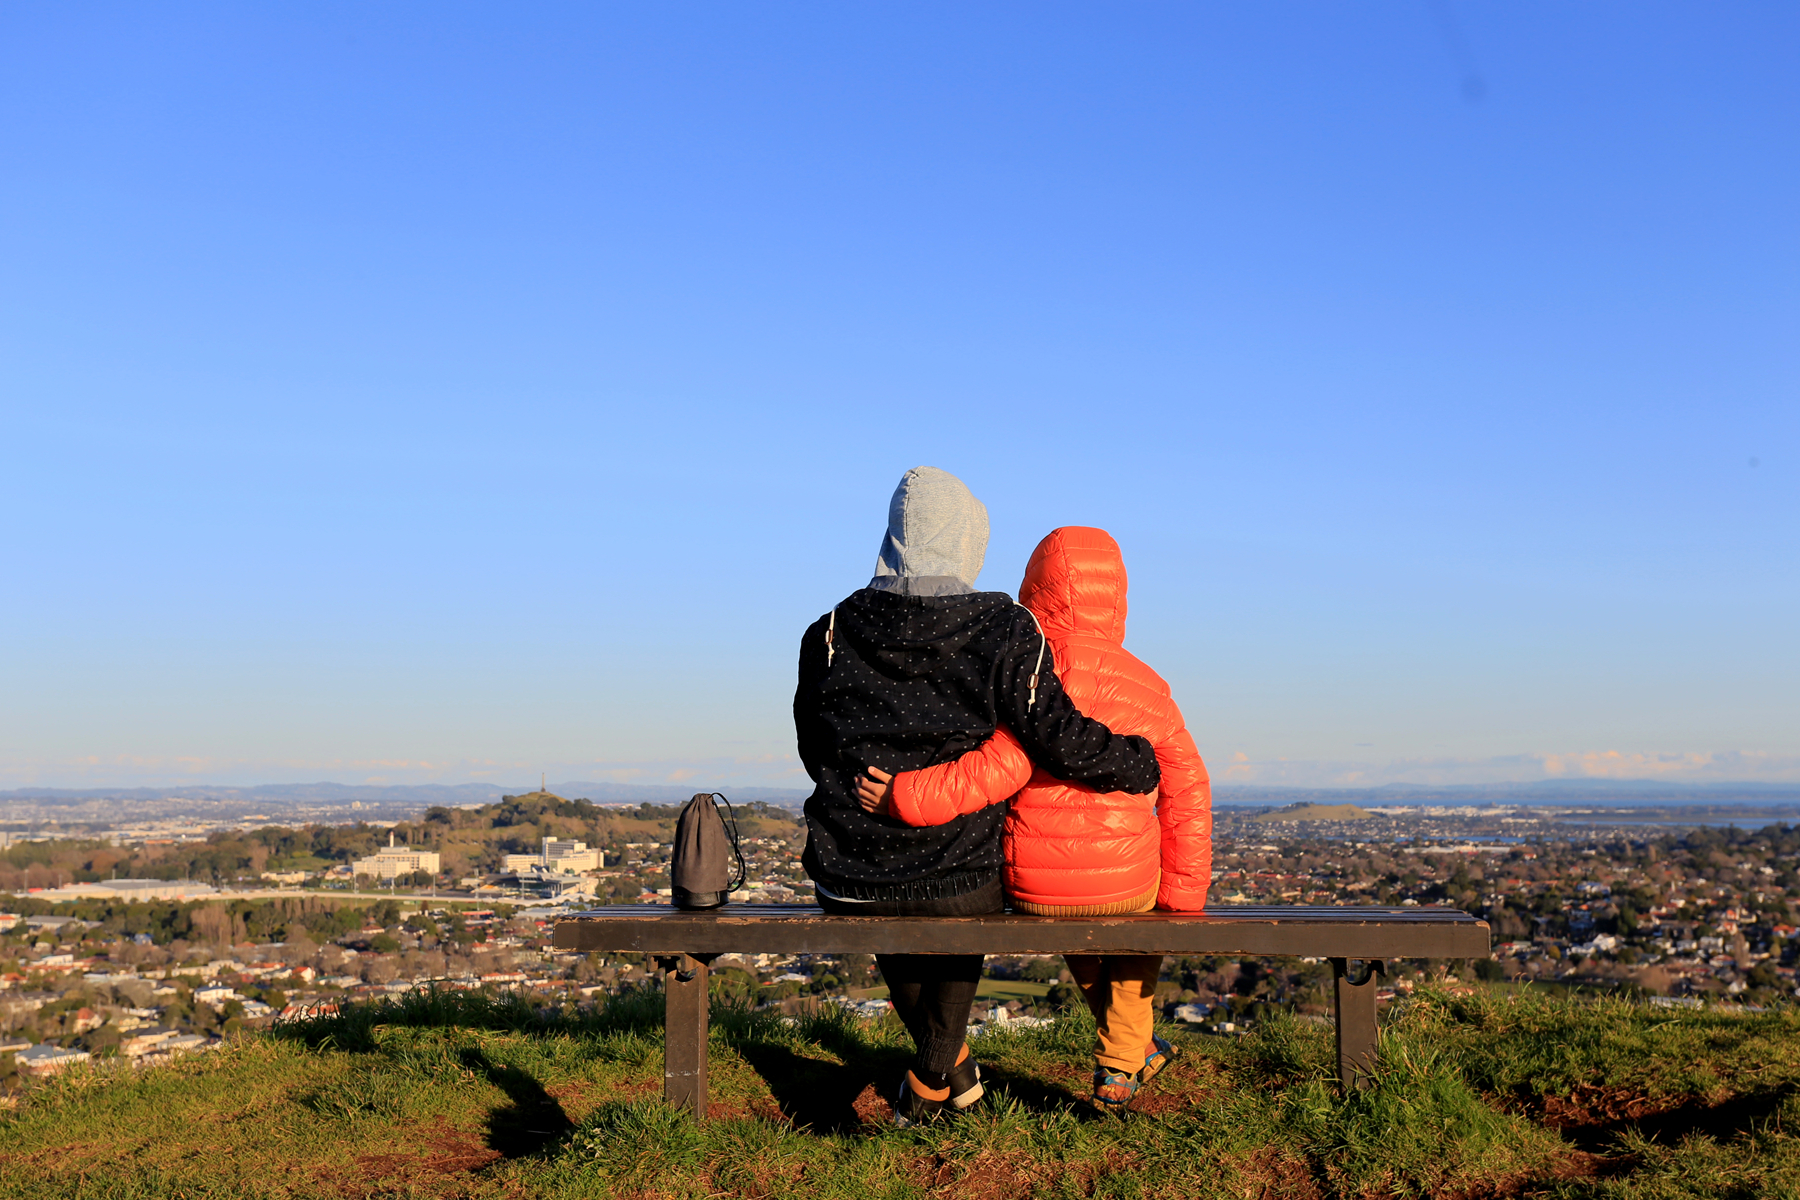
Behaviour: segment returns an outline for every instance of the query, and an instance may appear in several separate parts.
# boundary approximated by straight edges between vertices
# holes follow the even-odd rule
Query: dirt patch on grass
[[[882,1124],[889,1120],[892,1109],[873,1083],[869,1083],[852,1099],[851,1108],[860,1124],[865,1126]]]
[[[1516,1197],[1539,1194],[1548,1185],[1595,1179],[1613,1178],[1630,1173],[1639,1163],[1634,1156],[1604,1156],[1581,1151],[1574,1151],[1559,1159],[1548,1169],[1520,1172],[1493,1179],[1477,1181],[1442,1193],[1443,1200],[1511,1200]]]
[[[1013,1200],[1045,1191],[1052,1182],[1072,1183],[1076,1195],[1092,1196],[1100,1181],[1115,1175],[1140,1172],[1143,1164],[1137,1156],[1117,1147],[1106,1151],[1100,1159],[1086,1162],[1067,1162],[1047,1160],[1024,1151],[1006,1152],[984,1150],[967,1159],[940,1154],[920,1156],[910,1164],[907,1175],[934,1196],[952,1200]]]
[[[780,1123],[789,1123],[787,1117],[771,1097],[753,1097],[747,1101],[741,1100],[709,1100],[707,1108],[708,1120],[738,1120],[754,1118]]]
[[[1211,1060],[1185,1056],[1176,1061],[1142,1087],[1129,1107],[1129,1113],[1156,1118],[1191,1110],[1220,1090],[1222,1073]]]
[[[1226,1160],[1219,1165],[1237,1177],[1232,1182],[1243,1189],[1240,1194],[1253,1200],[1325,1200],[1326,1195],[1308,1164],[1302,1159],[1285,1150],[1269,1148],[1243,1158]],[[1213,1178],[1225,1177],[1223,1171]]]
[[[1781,1089],[1739,1094],[1723,1093],[1707,1096],[1651,1096],[1627,1089],[1580,1085],[1565,1095],[1515,1097],[1510,1107],[1543,1126],[1558,1130],[1581,1151],[1603,1159],[1620,1157],[1607,1154],[1625,1128],[1633,1128],[1650,1140],[1671,1146],[1694,1132],[1726,1143],[1770,1118],[1786,1096]]]
[[[1651,1097],[1634,1091],[1580,1084],[1566,1095],[1544,1095],[1527,1100],[1524,1106],[1531,1117],[1539,1123],[1558,1130],[1634,1121],[1682,1107],[1686,1097]]]
[[[1034,1193],[1042,1182],[1060,1167],[1020,1152],[1005,1154],[983,1150],[972,1158],[959,1159],[936,1155],[924,1156],[914,1162],[909,1174],[935,1196],[954,1197],[958,1200],[1012,1200]]]
[[[410,1150],[356,1156],[353,1173],[334,1167],[314,1173],[319,1182],[346,1196],[390,1192],[396,1179],[405,1181],[411,1193],[430,1196],[453,1196],[461,1193],[466,1176],[484,1169],[505,1157],[501,1152],[484,1144],[476,1133],[441,1124],[417,1130],[409,1139]]]

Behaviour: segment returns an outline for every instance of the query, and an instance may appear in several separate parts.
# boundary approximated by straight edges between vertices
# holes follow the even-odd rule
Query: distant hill
[[[270,784],[239,787],[201,784],[164,788],[105,788],[93,789],[23,788],[0,792],[0,802],[74,803],[92,800],[143,801],[189,799],[219,802],[410,803],[422,806],[488,804],[507,796],[537,791],[530,781],[511,786],[492,784],[352,785],[323,781],[303,784]],[[560,783],[549,789],[557,794],[583,797],[601,803],[685,801],[698,790],[721,790],[730,797],[774,803],[803,801],[811,790],[758,787],[728,787],[697,779],[692,785],[647,785],[581,781]]]
[[[1312,803],[1329,805],[1350,803],[1368,806],[1417,805],[1557,805],[1599,803],[1611,806],[1648,805],[1800,805],[1800,784],[1751,782],[1676,782],[1660,780],[1555,779],[1516,783],[1449,785],[1397,783],[1368,788],[1309,788],[1238,784],[1214,784],[1214,803],[1224,806],[1255,806]]]
[[[1370,819],[1373,814],[1353,804],[1341,804],[1333,805],[1310,803],[1298,803],[1276,811],[1260,814],[1251,819],[1260,822],[1338,821]]]
[[[511,787],[497,784],[355,785],[327,782],[237,787],[199,784],[174,788],[112,788],[90,789],[26,788],[0,792],[0,823],[103,827],[152,821],[191,820],[209,825],[262,819],[279,824],[318,822],[409,820],[433,807],[471,808],[498,803],[505,796],[536,792],[534,781]],[[583,781],[560,783],[550,790],[559,795],[587,799],[601,806],[680,803],[706,788],[722,791],[733,803],[757,802],[798,811],[810,791],[762,787],[721,787],[714,781],[697,780],[685,785],[646,785]]]

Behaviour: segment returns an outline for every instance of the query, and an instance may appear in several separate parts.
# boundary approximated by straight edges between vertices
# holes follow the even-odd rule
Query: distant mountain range
[[[267,814],[270,819],[313,820],[404,819],[432,806],[475,806],[538,790],[535,785],[463,784],[389,785],[320,783],[236,787],[203,785],[169,788],[23,788],[0,792],[0,822],[114,822],[190,816],[205,821],[233,821],[252,814]],[[1220,806],[1281,807],[1302,804],[1381,806],[1404,805],[1544,805],[1599,804],[1609,806],[1800,806],[1800,784],[1740,783],[1684,783],[1650,780],[1571,779],[1511,784],[1455,785],[1389,784],[1372,788],[1305,788],[1220,784],[1214,790]],[[570,781],[550,785],[549,790],[566,798],[585,798],[599,804],[680,803],[693,794],[696,786]],[[759,801],[796,811],[810,793],[799,789],[742,787],[725,789],[733,802]]]
[[[0,791],[0,804],[15,801],[46,803],[104,800],[149,801],[178,799],[279,804],[397,804],[454,806],[492,803],[503,796],[538,792],[536,784],[509,786],[478,783],[447,785],[355,785],[321,782],[305,784],[275,784],[240,787],[197,785],[169,788],[112,788],[88,789],[28,788]],[[685,801],[694,794],[694,787],[575,781],[550,785],[548,791],[567,798],[585,798],[598,803],[624,803]],[[726,791],[727,798],[782,803],[804,801],[810,791],[744,786]]]
[[[322,782],[311,784],[277,784],[239,787],[200,785],[174,788],[22,789],[0,792],[0,823],[29,830],[85,828],[91,830],[150,827],[189,826],[200,829],[249,824],[339,824],[359,822],[388,823],[417,818],[429,807],[471,808],[499,801],[504,796],[537,792],[536,784],[509,787],[495,784],[419,785],[352,785]],[[574,780],[551,785],[550,791],[566,798],[583,798],[603,805],[668,804],[685,802],[696,789],[691,786],[622,784]],[[745,786],[725,793],[734,802],[760,801],[798,813],[807,791]]]
[[[1371,805],[1471,805],[1490,804],[1557,805],[1592,803],[1613,806],[1646,805],[1800,805],[1800,783],[1720,782],[1697,783],[1656,780],[1555,779],[1524,783],[1441,785],[1394,783],[1371,788],[1306,788],[1219,784],[1213,790],[1218,803],[1240,805],[1288,805],[1300,802]]]

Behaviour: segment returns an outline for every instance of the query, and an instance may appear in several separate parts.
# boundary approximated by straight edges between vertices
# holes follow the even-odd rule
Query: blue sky
[[[1130,647],[1168,677],[1219,780],[1314,785],[1624,776],[1800,781],[1800,11],[1789,5],[1445,4],[1366,5],[5,5],[0,29],[0,786],[590,778],[796,786],[788,706],[799,631],[869,576],[893,482],[920,462],[957,472],[990,507],[994,536],[982,585],[1012,591],[1035,540],[1061,523],[1110,529],[1133,571]]]

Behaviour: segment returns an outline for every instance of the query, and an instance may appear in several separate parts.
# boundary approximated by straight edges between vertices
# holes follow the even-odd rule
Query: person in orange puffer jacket
[[[1018,600],[1036,616],[1065,688],[1082,713],[1120,734],[1140,734],[1152,742],[1162,778],[1157,795],[1100,794],[1034,767],[1018,742],[1004,726],[981,747],[947,763],[890,777],[874,769],[858,783],[862,804],[915,825],[934,825],[1013,797],[1003,828],[1004,883],[1014,909],[1041,915],[1081,916],[1135,913],[1156,907],[1193,913],[1204,909],[1211,873],[1211,795],[1207,770],[1165,681],[1122,646],[1127,608],[1125,567],[1116,541],[1100,529],[1063,526],[1042,540],[1028,563]],[[1098,1023],[1093,1102],[1104,1111],[1122,1111],[1142,1084],[1170,1061],[1174,1049],[1154,1033],[1153,995],[1162,963],[1159,955],[1068,955],[1066,963]]]

